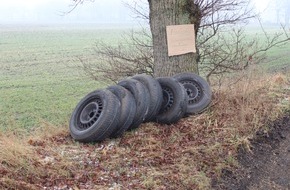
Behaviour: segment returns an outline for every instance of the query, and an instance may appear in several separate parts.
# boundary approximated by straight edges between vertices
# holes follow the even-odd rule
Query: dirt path
[[[238,159],[240,164],[243,167],[235,171],[223,170],[223,180],[219,183],[213,185],[213,189],[247,190],[283,190],[290,189],[290,114],[272,124],[269,134],[262,131],[259,131],[255,140],[252,141],[252,154],[243,150],[240,150]]]

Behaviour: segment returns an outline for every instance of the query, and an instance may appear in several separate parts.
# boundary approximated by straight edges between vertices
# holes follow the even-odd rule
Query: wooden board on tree
[[[187,24],[185,25],[174,25],[166,26],[167,38],[168,52],[168,56],[172,56],[185,54],[190,53],[194,53],[196,52],[195,39],[195,34],[194,25],[192,24]]]

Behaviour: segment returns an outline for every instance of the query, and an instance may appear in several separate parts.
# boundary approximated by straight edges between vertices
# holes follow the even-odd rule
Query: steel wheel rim
[[[174,100],[174,96],[172,90],[170,88],[164,87],[166,88],[162,88],[163,95],[162,108],[163,108],[162,112],[166,112],[167,111],[173,106]]]
[[[77,125],[79,130],[85,130],[89,128],[97,122],[103,110],[103,102],[98,98],[92,100],[85,105],[79,113],[77,120],[78,125]]]
[[[182,81],[181,84],[183,85],[188,96],[188,104],[195,104],[201,101],[201,100],[203,96],[203,91],[201,87],[197,82],[193,81]]]

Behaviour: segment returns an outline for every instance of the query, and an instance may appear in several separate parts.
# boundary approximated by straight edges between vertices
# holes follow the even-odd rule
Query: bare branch
[[[89,2],[93,2],[96,0],[70,0],[74,3],[69,6],[71,7],[69,11],[66,12],[66,14],[68,14],[75,10],[77,7],[87,1]]]
[[[146,5],[143,3],[139,1],[134,0],[133,2],[129,3],[125,3],[126,6],[136,15],[135,18],[136,18],[147,21],[149,24],[149,8],[147,4]]]

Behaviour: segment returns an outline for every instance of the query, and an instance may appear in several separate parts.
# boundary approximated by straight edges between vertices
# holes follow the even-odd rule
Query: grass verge
[[[189,117],[183,119],[175,125],[161,125],[154,123],[143,124],[139,129],[127,133],[121,138],[108,140],[102,143],[90,144],[81,144],[73,141],[69,135],[67,127],[59,127],[43,122],[41,127],[26,133],[14,131],[9,134],[0,134],[0,172],[1,176],[0,188],[11,189],[37,189],[41,188],[52,189],[157,189],[211,189],[211,179],[218,179],[224,168],[238,167],[235,157],[239,146],[251,150],[250,139],[254,137],[256,131],[263,129],[267,132],[267,124],[283,115],[290,107],[289,101],[290,97],[290,77],[280,74],[264,76],[253,72],[240,77],[232,78],[220,86],[216,86],[213,90],[214,94],[211,107],[202,114]]]

